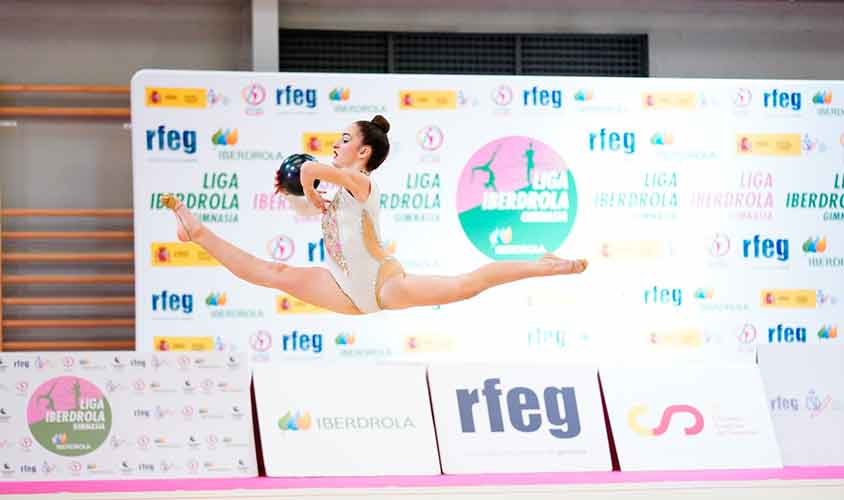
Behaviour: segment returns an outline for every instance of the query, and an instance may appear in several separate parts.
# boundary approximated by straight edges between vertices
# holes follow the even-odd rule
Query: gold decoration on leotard
[[[349,273],[349,267],[342,250],[342,246],[340,242],[339,227],[337,216],[337,212],[340,201],[342,190],[338,190],[322,217],[321,223],[326,249],[329,255],[337,264],[348,277]]]
[[[385,282],[390,278],[397,275],[404,275],[405,271],[399,262],[385,251],[381,242],[371,217],[365,209],[362,213],[361,220],[363,242],[368,252],[379,264],[378,272],[372,284],[372,290],[377,304],[380,309],[384,309],[381,302],[380,291]]]

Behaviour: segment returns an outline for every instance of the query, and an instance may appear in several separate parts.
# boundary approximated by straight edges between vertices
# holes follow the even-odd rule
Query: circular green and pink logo
[[[33,392],[27,407],[27,421],[32,435],[45,449],[62,456],[80,456],[93,452],[107,439],[112,425],[112,412],[109,403],[100,389],[86,379],[74,376],[61,376],[46,381]]]
[[[577,210],[577,194],[573,176],[563,160],[550,146],[529,137],[511,136],[494,140],[476,151],[465,166],[458,182],[457,207],[460,223],[466,235],[479,251],[496,260],[516,260],[531,259],[556,250],[562,245],[573,227]]]

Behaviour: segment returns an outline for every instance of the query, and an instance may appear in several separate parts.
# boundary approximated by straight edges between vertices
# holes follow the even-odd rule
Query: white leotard
[[[374,182],[370,181],[370,193],[366,202],[362,203],[356,199],[344,187],[339,189],[322,217],[322,228],[325,246],[330,258],[326,260],[327,267],[342,290],[363,313],[377,312],[381,310],[376,295],[376,283],[382,262],[368,250],[364,229],[367,219],[371,222],[376,240],[374,243],[380,247],[379,204],[380,193]]]

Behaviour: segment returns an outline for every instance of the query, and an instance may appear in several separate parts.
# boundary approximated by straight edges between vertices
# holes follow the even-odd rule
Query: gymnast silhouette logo
[[[660,436],[666,433],[675,415],[684,413],[692,416],[694,423],[682,429],[685,435],[690,436],[699,434],[704,429],[704,418],[701,412],[695,406],[680,404],[668,406],[663,412],[658,425],[653,428],[645,427],[639,424],[638,420],[643,415],[647,413],[648,409],[646,405],[637,405],[630,408],[627,415],[628,424],[631,429],[638,434],[645,437],[653,437]]]
[[[573,176],[563,160],[553,149],[535,138],[520,136],[512,136],[498,139],[486,144],[470,157],[461,173],[457,196],[457,209],[463,230],[478,250],[496,260],[515,260],[556,250],[569,234],[573,226],[577,209],[577,194]]]
[[[750,344],[755,342],[757,335],[757,331],[755,326],[749,323],[745,323],[742,327],[738,335],[738,339],[740,343],[745,344]]]
[[[495,149],[487,162],[481,165],[473,166],[471,170],[471,178],[474,182],[474,174],[479,171],[487,174],[487,179],[484,185],[484,189],[488,189],[498,192],[495,182],[495,174],[491,167],[500,149],[500,146]],[[535,159],[535,151],[532,140],[521,156],[525,159],[526,181],[529,187],[533,183],[532,174],[536,166]]]
[[[498,106],[508,106],[512,103],[513,97],[513,92],[512,88],[507,85],[500,85],[494,89],[491,94],[492,101]]]
[[[475,177],[475,172],[483,172],[487,174],[487,179],[484,185],[484,189],[497,192],[497,189],[495,185],[495,175],[491,167],[500,149],[499,145],[493,152],[489,159],[485,164],[474,166],[471,169],[471,181],[474,182]]]
[[[751,104],[752,100],[752,93],[750,89],[744,88],[738,88],[733,100],[735,106],[739,108],[746,108]]]
[[[706,243],[706,249],[710,256],[715,257],[724,257],[729,253],[730,247],[730,237],[724,233],[715,233]]]
[[[535,151],[532,140],[523,154],[526,162],[526,173],[527,183],[529,186],[532,185],[532,173],[536,165],[534,159]]]
[[[442,146],[444,139],[444,135],[441,129],[435,125],[428,125],[419,130],[417,134],[417,143],[424,151],[436,151]]]
[[[39,403],[43,400],[47,401],[46,409],[50,411],[56,411],[55,403],[52,397],[52,394],[56,386],[56,383],[54,383],[49,390],[44,394],[37,396],[37,400]]]
[[[26,451],[28,451],[32,448],[33,444],[33,441],[31,437],[28,436],[21,438],[18,443],[18,446],[22,449]]]
[[[241,95],[245,103],[246,103],[252,106],[257,106],[264,102],[267,96],[267,91],[261,84],[253,83],[243,88]]]
[[[274,261],[280,262],[284,262],[290,259],[295,254],[295,243],[289,236],[281,234],[277,236],[268,242],[267,247],[267,252]]]

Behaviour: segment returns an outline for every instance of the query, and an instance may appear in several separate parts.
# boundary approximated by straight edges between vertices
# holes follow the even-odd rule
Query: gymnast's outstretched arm
[[[305,196],[316,207],[324,210],[325,202],[313,187],[314,180],[318,179],[346,188],[359,202],[364,202],[368,199],[371,187],[369,177],[361,172],[353,168],[340,168],[316,162],[305,162],[302,166],[300,173],[300,178]]]

